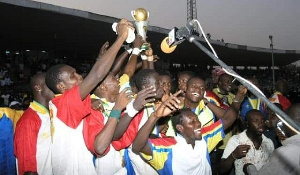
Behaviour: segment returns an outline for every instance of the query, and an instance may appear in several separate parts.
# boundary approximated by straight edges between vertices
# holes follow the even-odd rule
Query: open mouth
[[[192,93],[192,95],[196,96],[194,97],[199,97],[201,95],[198,93]]]
[[[264,129],[263,128],[259,128],[258,130],[260,133],[264,132]]]
[[[201,133],[201,128],[197,128],[199,129],[195,129],[194,132],[198,132]]]

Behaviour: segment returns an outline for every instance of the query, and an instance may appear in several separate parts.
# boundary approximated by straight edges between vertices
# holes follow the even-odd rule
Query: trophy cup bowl
[[[148,24],[149,12],[143,8],[138,8],[136,9],[131,11],[131,14],[134,20],[134,24],[138,35],[142,36],[143,40],[146,41],[147,28]],[[147,50],[149,48],[148,45],[145,45],[143,44],[140,49],[143,50]]]

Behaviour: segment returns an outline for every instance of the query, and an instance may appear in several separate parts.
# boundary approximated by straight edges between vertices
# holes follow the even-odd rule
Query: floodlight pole
[[[269,35],[270,43],[271,41],[270,46],[271,51],[272,63],[272,89],[275,90],[275,70],[274,59],[273,44],[273,36],[271,35]]]

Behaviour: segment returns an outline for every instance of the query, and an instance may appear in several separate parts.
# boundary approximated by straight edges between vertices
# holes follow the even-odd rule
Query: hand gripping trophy
[[[146,41],[146,37],[147,29],[148,24],[149,12],[143,8],[138,8],[136,9],[131,11],[131,14],[134,20],[135,20],[134,25],[135,23],[135,28],[137,32],[138,35],[142,36],[143,40]],[[140,49],[143,50],[147,50],[149,47],[147,43],[146,43],[142,45]]]

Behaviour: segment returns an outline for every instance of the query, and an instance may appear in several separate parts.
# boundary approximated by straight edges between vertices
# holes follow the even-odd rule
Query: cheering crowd
[[[167,174],[190,174],[194,175],[229,174],[300,174],[300,136],[284,124],[268,106],[244,87],[233,83],[234,78],[226,73],[221,69],[216,69],[212,74],[212,81],[208,81],[198,74],[192,71],[183,71],[178,74],[175,86],[169,73],[155,71],[154,63],[157,58],[154,54],[149,41],[149,49],[145,50],[140,49],[145,42],[137,34],[131,48],[127,48],[122,54],[118,54],[128,36],[129,29],[134,30],[132,23],[125,19],[121,19],[116,28],[117,38],[113,44],[105,43],[102,47],[96,61],[88,73],[84,76],[77,73],[76,69],[66,64],[57,64],[52,66],[44,72],[40,72],[31,78],[30,83],[33,100],[17,122],[15,127],[13,143],[14,155],[16,159],[16,170],[18,174],[39,174],[46,175],[75,174],[82,175],[105,174],[109,175],[116,174]],[[271,102],[287,113],[296,124],[300,125],[300,104],[291,102],[286,96],[289,84],[284,80],[277,80],[274,93],[268,98]],[[259,88],[260,84],[254,76],[245,78]],[[12,167],[4,174],[14,174]],[[4,111],[2,118],[10,116]]]

